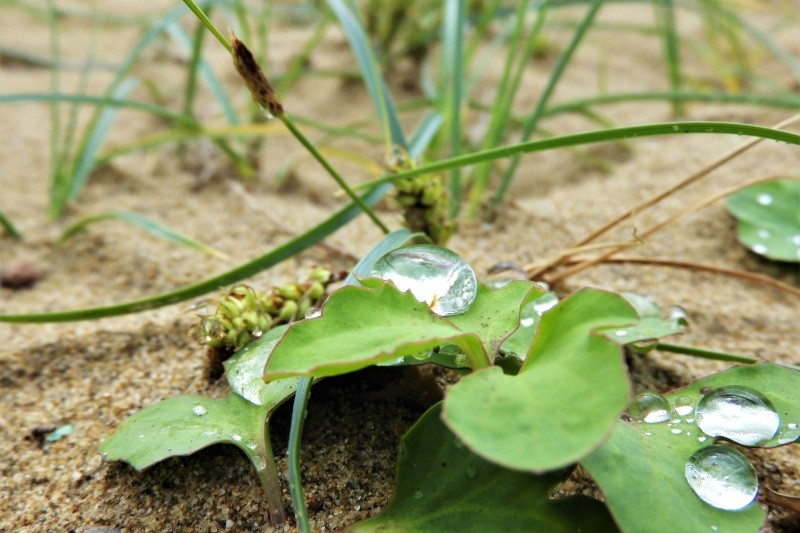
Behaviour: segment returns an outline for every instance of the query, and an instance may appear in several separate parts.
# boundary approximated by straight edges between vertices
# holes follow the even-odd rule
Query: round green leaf
[[[457,531],[544,531],[551,532],[598,531],[609,532],[617,530],[605,506],[596,500],[582,496],[554,500],[549,498],[549,490],[565,477],[556,473],[537,475],[506,470],[471,453],[440,421],[441,404],[437,404],[427,411],[403,438],[398,458],[397,481],[393,499],[380,515],[350,527],[349,532],[401,532],[418,531],[447,533]]]
[[[726,511],[715,508],[699,499],[684,478],[684,468],[689,457],[699,449],[712,444],[714,439],[702,433],[694,422],[694,412],[681,417],[674,413],[671,422],[652,424],[619,421],[610,439],[581,462],[598,483],[617,522],[624,530],[648,532],[662,531],[665,523],[674,531],[712,531],[751,532],[759,530],[764,520],[764,511],[755,503],[740,511]],[[701,398],[700,390],[705,387],[716,388],[733,385],[744,386],[757,390],[770,400],[781,418],[781,425],[784,429],[800,422],[800,404],[797,400],[797,392],[800,388],[800,371],[771,364],[736,366],[727,371],[700,380],[684,388],[674,390],[665,396],[673,406],[678,398],[687,399],[695,407]],[[772,446],[775,442],[769,442],[764,446]]]
[[[561,302],[543,316],[535,341],[519,374],[515,376],[505,375],[500,367],[494,367],[473,373],[449,389],[444,403],[444,421],[475,453],[498,464],[515,469],[531,471],[545,471],[571,464],[594,450],[613,428],[629,397],[629,386],[619,347],[594,331],[600,328],[628,325],[637,321],[637,315],[630,305],[618,295],[585,288]]]
[[[742,243],[755,253],[774,260],[792,262],[800,262],[800,180],[781,179],[757,184],[739,191],[727,198],[728,209],[738,222],[737,236]]]

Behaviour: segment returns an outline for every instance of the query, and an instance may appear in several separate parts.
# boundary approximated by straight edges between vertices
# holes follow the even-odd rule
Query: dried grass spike
[[[232,46],[232,57],[235,68],[245,82],[254,100],[261,106],[266,109],[274,116],[279,116],[283,114],[283,109],[282,105],[277,98],[274,90],[250,51],[243,42],[238,39],[232,31],[230,31],[230,38]]]

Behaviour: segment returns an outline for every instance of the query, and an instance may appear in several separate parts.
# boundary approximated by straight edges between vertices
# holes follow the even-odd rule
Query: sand
[[[182,394],[226,395],[226,384],[207,380],[203,352],[187,332],[195,320],[191,301],[139,314],[86,322],[37,325],[0,325],[0,531],[97,531],[117,528],[127,531],[249,531],[267,528],[263,493],[247,459],[236,448],[216,446],[189,457],[171,459],[140,474],[124,464],[103,464],[96,447],[125,417],[160,400]],[[258,179],[242,183],[209,143],[193,143],[182,158],[173,146],[123,156],[93,173],[85,191],[61,221],[47,217],[49,112],[43,104],[0,106],[3,141],[0,145],[0,209],[26,236],[21,243],[0,235],[0,267],[24,260],[42,272],[42,279],[28,290],[0,289],[0,313],[19,313],[110,304],[167,291],[222,272],[262,254],[319,221],[343,203],[333,182],[284,132],[268,136],[258,156]],[[465,223],[450,245],[470,261],[481,276],[498,260],[525,264],[551,256],[622,210],[673,184],[742,142],[740,138],[709,135],[636,139],[623,149],[619,145],[591,147],[588,152],[611,162],[604,170],[565,150],[523,158],[518,177],[495,224]],[[403,389],[398,372],[376,370],[326,382],[313,391],[303,443],[304,478],[314,530],[331,531],[377,513],[390,499],[398,439],[428,405]],[[676,342],[749,355],[772,362],[800,364],[797,346],[800,306],[795,296],[716,275],[659,267],[615,264],[588,269],[557,287],[562,294],[586,286],[650,294],[663,304],[681,304],[689,313],[692,328]],[[666,81],[658,39],[599,28],[588,36],[554,95],[555,103],[596,94],[664,89]],[[632,252],[763,273],[797,287],[798,268],[761,260],[737,244],[734,223],[719,201],[656,234]],[[796,148],[767,141],[693,186],[622,226],[608,241],[629,240],[634,226],[641,229],[723,188],[749,178],[796,175],[800,157]],[[362,84],[329,78],[305,78],[283,100],[287,111],[335,125],[373,117],[370,102]],[[296,278],[307,265],[320,263],[336,269],[347,268],[381,236],[363,215],[316,247],[247,281],[259,289]],[[80,217],[117,209],[135,211],[210,244],[229,256],[221,260],[172,245],[115,221],[98,224],[59,247],[54,243],[62,229]],[[654,352],[633,360],[632,371],[636,389],[668,390],[729,366]],[[186,54],[164,40],[149,50],[135,70],[136,77],[154,82],[166,106],[180,108]],[[3,7],[2,46],[47,56],[47,22],[13,7]],[[800,495],[797,447],[752,452],[764,485],[779,492]],[[788,116],[786,112],[754,106],[687,104],[685,118],[773,124]],[[5,59],[0,64],[1,93],[47,92],[50,73],[44,68]],[[104,146],[114,147],[163,130],[164,122],[139,112],[121,111]],[[269,68],[282,71],[310,34],[309,28],[283,22],[272,32]],[[655,102],[606,106],[601,112],[618,126],[670,120],[670,106]],[[118,65],[138,35],[135,27],[109,26],[96,33],[96,60]],[[93,38],[89,20],[68,16],[62,20],[62,52],[64,59],[80,63]],[[310,60],[313,68],[355,68],[343,35],[332,28]],[[551,55],[530,65],[517,110],[530,109],[555,61]],[[212,42],[208,52],[213,66],[242,110],[248,101],[223,51]],[[285,485],[289,410],[284,406],[273,419],[272,434],[280,472]],[[610,23],[652,20],[652,9],[627,5],[604,8],[600,20]],[[398,102],[418,97],[409,65],[400,64],[388,78]],[[591,130],[596,126],[577,116],[560,115],[541,124],[551,135]],[[331,145],[381,164],[382,147],[339,138]],[[773,58],[764,55],[755,66],[759,73],[786,87],[793,80]],[[32,435],[35,429],[74,424],[74,433],[42,446]],[[800,525],[787,511],[770,506],[769,527],[786,532]],[[203,92],[197,114],[208,124],[225,124],[214,102]],[[115,6],[130,15],[143,15],[171,3],[150,1]],[[709,66],[694,58],[686,65],[695,84],[710,81]],[[366,179],[369,173],[351,161],[332,160],[351,181]],[[777,41],[796,57],[800,54],[798,32],[783,31]],[[494,68],[475,96],[489,102],[499,73]],[[703,39],[700,23],[689,15],[680,20],[685,35]],[[112,75],[102,70],[91,75],[91,92],[100,94]],[[297,163],[291,178],[280,187],[273,178],[291,160]],[[571,32],[563,27],[551,37],[555,51],[562,49]],[[73,70],[62,75],[63,89],[73,91],[79,75]],[[765,29],[776,20],[759,11],[751,19]],[[397,228],[400,216],[384,209],[381,214]],[[147,100],[148,92],[141,84],[132,97]],[[559,19],[576,18],[578,11],[559,14]],[[480,119],[470,114],[472,127],[480,128]],[[287,491],[283,501],[292,515]]]

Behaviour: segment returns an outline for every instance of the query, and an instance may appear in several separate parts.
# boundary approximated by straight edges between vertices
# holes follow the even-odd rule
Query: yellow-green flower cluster
[[[445,245],[452,234],[453,225],[449,215],[448,203],[449,198],[444,186],[442,176],[438,174],[427,174],[395,181],[396,200],[402,208],[406,225],[412,232],[423,232],[431,238],[437,245]],[[395,154],[390,163],[392,171],[397,172],[415,167],[410,158]]]
[[[258,291],[246,285],[237,285],[216,301],[216,310],[213,314],[201,317],[200,323],[195,330],[195,335],[201,343],[206,345],[212,350],[229,355],[245,346],[271,328],[281,324],[291,322],[304,317],[309,308],[320,304],[325,294],[327,285],[332,281],[331,271],[318,267],[313,269],[303,281],[291,282],[264,292]]]

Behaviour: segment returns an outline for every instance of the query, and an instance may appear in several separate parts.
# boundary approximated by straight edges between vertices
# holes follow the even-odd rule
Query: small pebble
[[[13,261],[0,270],[0,286],[12,289],[19,289],[28,288],[34,285],[42,276],[38,269],[29,263],[22,261]]]

